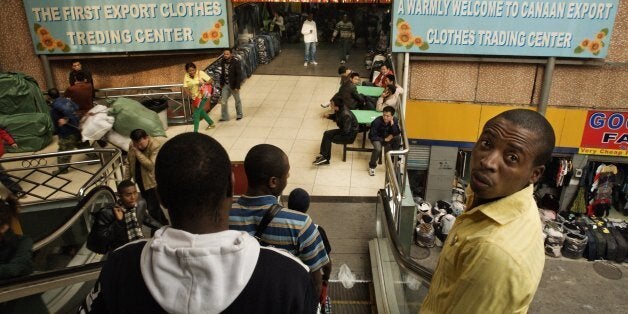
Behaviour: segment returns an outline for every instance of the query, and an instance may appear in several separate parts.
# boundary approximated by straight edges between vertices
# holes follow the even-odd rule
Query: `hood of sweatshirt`
[[[260,245],[253,237],[244,232],[230,230],[208,234],[192,234],[181,230],[168,227],[163,227],[156,232],[153,237],[143,249],[141,257],[141,270],[143,278],[149,291],[159,305],[169,313],[218,313],[223,311],[237,298],[249,281],[256,266],[260,250]]]

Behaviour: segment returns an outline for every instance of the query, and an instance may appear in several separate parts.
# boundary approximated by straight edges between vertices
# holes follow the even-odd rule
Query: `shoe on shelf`
[[[69,172],[68,167],[62,167],[64,168],[59,168],[59,169],[52,172],[52,175],[55,176],[59,175],[60,174],[65,174]]]
[[[315,61],[314,61],[309,62],[313,65],[316,65],[319,64]]]
[[[369,168],[369,169],[368,171],[370,176],[375,176],[375,169],[373,168]]]
[[[330,105],[329,101],[328,103],[323,104],[319,105],[323,108],[328,108]]]
[[[211,124],[209,124],[206,128],[206,130],[211,129],[216,127],[215,123]]]
[[[308,62],[306,62],[308,61],[304,62],[304,66],[307,67],[308,66]]]

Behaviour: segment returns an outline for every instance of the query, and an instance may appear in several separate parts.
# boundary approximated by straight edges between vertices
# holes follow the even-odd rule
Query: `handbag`
[[[262,235],[268,225],[274,218],[282,209],[282,206],[278,204],[273,204],[267,211],[258,225],[255,233],[254,236],[258,241],[262,246],[263,244]]]

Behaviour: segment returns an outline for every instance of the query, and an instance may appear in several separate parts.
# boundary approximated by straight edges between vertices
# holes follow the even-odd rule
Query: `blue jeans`
[[[305,43],[305,62],[312,62],[316,61],[316,42],[308,42],[310,43]]]
[[[242,109],[242,104],[239,93],[239,89],[237,92],[231,89],[230,85],[224,85],[222,89],[221,107],[221,119],[227,121],[229,120],[228,104],[228,100],[231,95],[234,97],[237,116],[237,118],[241,118],[243,116]]]

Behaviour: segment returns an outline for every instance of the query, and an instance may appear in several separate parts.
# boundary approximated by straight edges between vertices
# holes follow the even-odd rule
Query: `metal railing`
[[[173,114],[169,119],[168,124],[186,124],[192,121],[191,99],[183,90],[183,84],[171,84],[167,85],[142,86],[130,87],[122,87],[98,89],[96,93],[97,99],[103,99],[118,98],[122,97],[134,99],[139,101],[148,99],[162,98],[168,100],[168,106]]]
[[[59,203],[70,201],[77,204],[85,197],[90,190],[99,185],[108,185],[113,182],[118,181],[123,177],[123,159],[119,149],[105,148],[96,149],[90,148],[77,150],[10,157],[1,159],[0,164],[4,166],[6,174],[15,179],[17,184],[24,183],[31,187],[24,190],[25,197],[21,201],[22,213],[34,212],[46,208],[50,208]],[[33,250],[37,250],[49,244],[66,231],[82,216],[82,212],[77,212],[53,232],[42,239],[36,241],[33,245]],[[66,188],[72,181],[52,172],[52,171],[65,166],[74,171],[79,171],[89,176],[74,193]],[[58,157],[71,156],[89,156],[96,153],[98,158],[84,160],[65,163],[56,163]],[[15,172],[20,172],[21,176],[11,176]],[[88,167],[100,163],[100,167]],[[9,167],[4,165],[11,165],[15,167]]]

